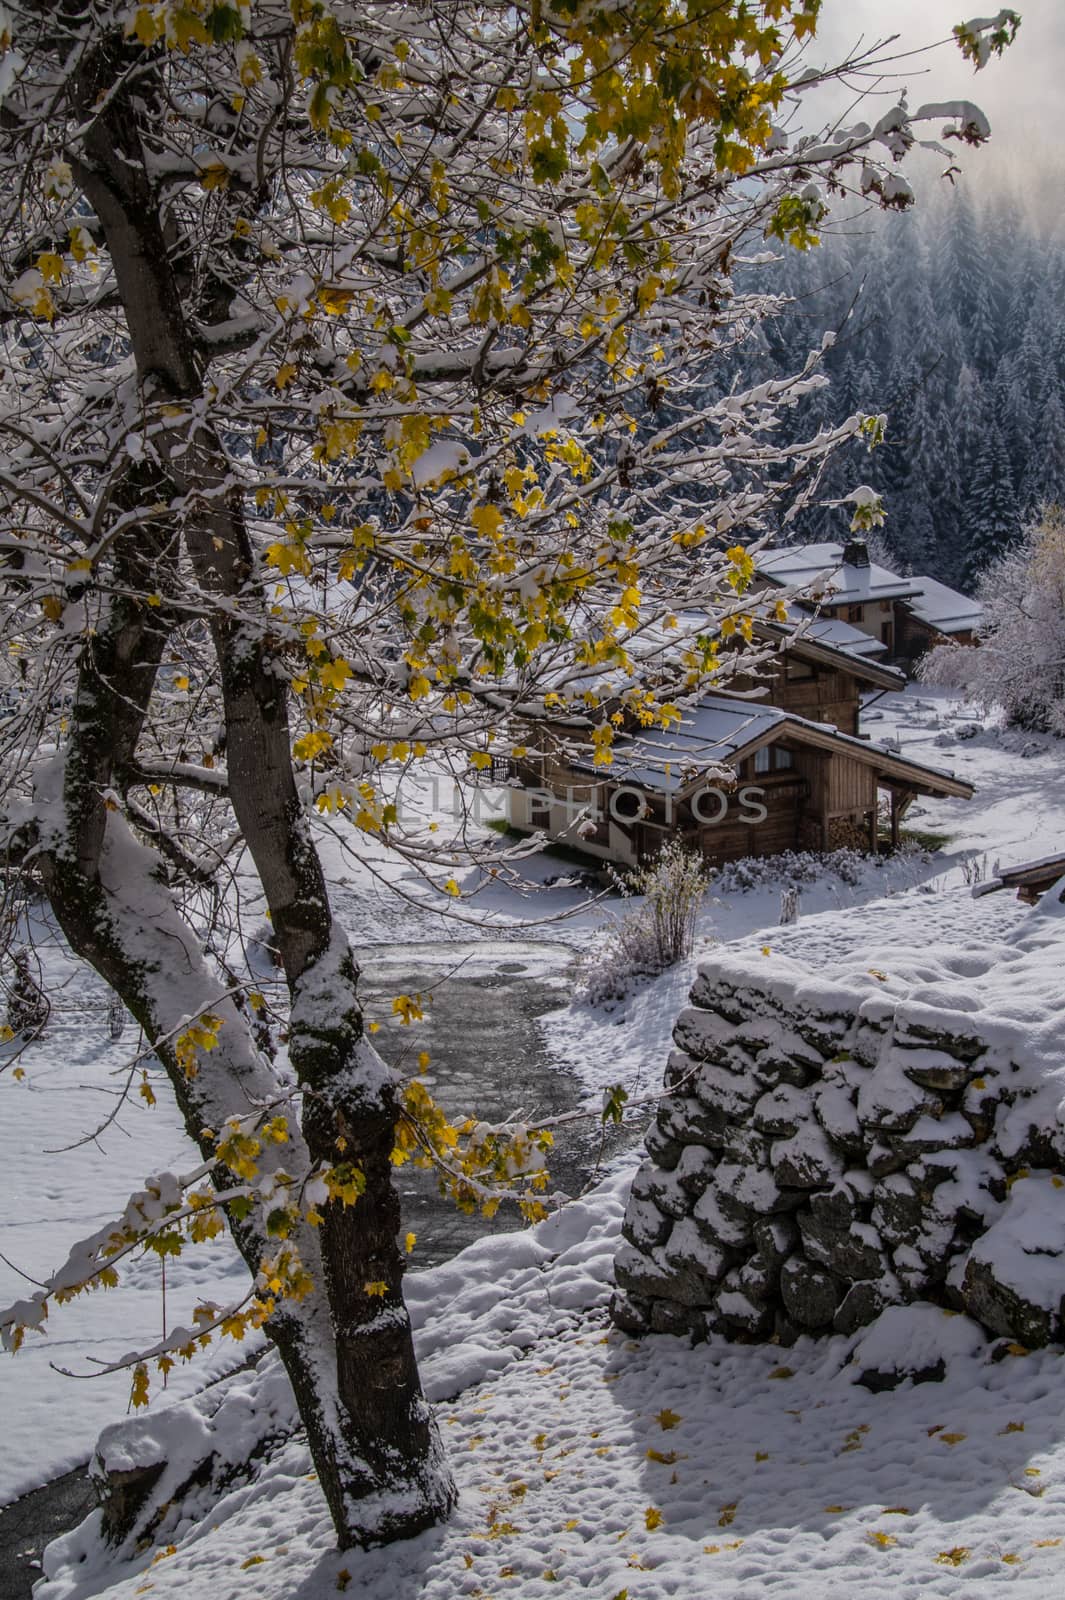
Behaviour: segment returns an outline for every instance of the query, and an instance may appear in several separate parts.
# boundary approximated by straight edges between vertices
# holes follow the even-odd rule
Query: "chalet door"
[[[894,652],[894,626],[892,622],[888,621],[881,624],[881,641],[887,648],[889,654]]]

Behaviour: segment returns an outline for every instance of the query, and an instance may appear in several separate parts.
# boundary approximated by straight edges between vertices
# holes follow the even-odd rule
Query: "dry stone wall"
[[[1031,1347],[1061,1338],[1065,1267],[1065,1140],[1018,1055],[1010,1028],[989,1036],[964,1011],[892,994],[885,974],[871,971],[860,985],[805,981],[768,962],[765,980],[746,962],[724,955],[704,966],[676,1026],[662,1100],[626,1210],[612,1311],[616,1324],[634,1335],[650,1331],[789,1343],[800,1334],[853,1333],[893,1304],[924,1300],[967,1313],[991,1333]]]

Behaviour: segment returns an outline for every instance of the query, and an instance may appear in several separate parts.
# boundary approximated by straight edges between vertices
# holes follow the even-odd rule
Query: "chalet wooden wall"
[[[801,662],[794,658],[772,662],[772,680],[766,702],[811,721],[834,724],[842,733],[857,734],[859,725],[860,693],[858,682],[848,675],[817,664]],[[756,687],[756,680],[741,678],[737,683],[737,688],[744,691]]]
[[[900,659],[912,665],[935,646],[948,643],[970,646],[977,644],[972,630],[947,636],[910,614],[903,612],[900,607],[900,613],[897,632],[897,654]]]

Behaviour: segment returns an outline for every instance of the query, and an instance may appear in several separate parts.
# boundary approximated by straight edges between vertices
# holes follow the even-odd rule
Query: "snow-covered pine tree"
[[[967,552],[966,581],[972,585],[984,569],[1000,559],[1017,537],[1018,513],[1009,459],[999,425],[993,413],[985,412],[976,464],[966,488],[966,538]]]
[[[997,419],[1013,485],[1020,496],[1010,513],[1029,509],[1045,488],[1042,439],[1053,440],[1057,401],[1065,406],[1065,240],[1044,228],[1037,194],[994,188],[978,202],[964,184],[933,190],[928,173],[920,185],[922,203],[910,214],[877,214],[857,221],[841,201],[825,226],[823,247],[816,257],[790,259],[780,277],[793,302],[777,319],[775,346],[786,351],[813,307],[842,333],[824,364],[844,408],[875,403],[888,413],[887,447],[870,464],[865,475],[888,496],[885,537],[892,559],[903,564],[914,557],[947,583],[969,583],[982,557],[973,558],[968,531],[985,519],[988,485],[982,475],[986,415]],[[831,538],[831,524],[813,507],[788,530],[796,538]],[[931,515],[932,527],[915,539],[913,518]],[[830,466],[825,483],[836,484],[846,456]],[[924,417],[915,416],[918,393],[925,395]],[[920,440],[920,462],[907,453]]]

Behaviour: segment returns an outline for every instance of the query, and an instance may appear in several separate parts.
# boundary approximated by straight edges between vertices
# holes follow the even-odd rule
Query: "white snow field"
[[[991,1360],[982,1334],[966,1319],[918,1306],[849,1339],[804,1340],[790,1349],[688,1343],[663,1335],[633,1343],[606,1322],[611,1265],[634,1158],[621,1160],[599,1187],[529,1233],[485,1239],[442,1267],[409,1276],[408,1291],[428,1391],[439,1406],[462,1498],[451,1524],[384,1551],[338,1553],[304,1446],[292,1441],[247,1485],[165,1529],[160,1544],[126,1565],[104,1558],[90,1522],[50,1547],[37,1600],[181,1594],[183,1600],[322,1600],[346,1589],[368,1600],[591,1596],[599,1600],[658,1600],[666,1596],[850,1600],[858,1589],[896,1600],[935,1594],[973,1600],[1011,1583],[1041,1600],[1065,1594],[1065,1369],[1058,1349]],[[905,945],[942,961],[947,947],[976,974],[991,947],[1009,950],[1024,939],[1029,912],[1006,893],[972,901],[965,877],[1053,851],[1065,837],[1065,744],[968,727],[984,721],[944,697],[914,691],[882,700],[875,735],[976,782],[974,801],[929,804],[912,825],[952,836],[940,855],[869,866],[854,883],[831,877],[804,889],[801,921],[779,928],[780,884],[761,880],[709,907],[700,930],[761,961],[764,947],[818,969]],[[48,969],[57,1007],[45,1041],[25,1056],[26,1080],[2,1079],[0,1251],[33,1277],[58,1264],[70,1244],[123,1205],[130,1177],[188,1163],[188,1149],[163,1093],[152,1111],[132,1103],[101,1139],[61,1152],[103,1119],[134,1040],[108,1041],[103,992],[55,952]],[[7,1448],[0,1463],[0,1502],[87,1457],[98,1429],[125,1414],[128,1378],[61,1379],[48,1363],[81,1370],[158,1336],[163,1311],[155,1262],[119,1292],[82,1298],[53,1316],[50,1332],[0,1364],[0,1397]],[[578,1000],[542,1020],[550,1046],[596,1099],[604,1085],[624,1080],[634,1098],[658,1089],[672,1022],[694,974],[692,964],[636,989],[610,1011]],[[233,1298],[244,1268],[222,1244],[169,1263],[168,1316],[180,1319],[183,1293]],[[860,1364],[878,1365],[878,1344],[946,1360],[946,1380],[873,1395],[856,1384]],[[578,891],[558,886],[534,897],[492,888],[480,900],[497,927],[524,914],[577,908]],[[1049,918],[1037,994],[1016,996],[1044,1021],[1060,988],[1065,918]],[[423,912],[393,903],[381,941],[433,937]],[[591,951],[604,940],[599,912],[584,911],[550,931]],[[372,928],[361,875],[348,865],[353,926]],[[204,1382],[209,1365],[176,1370],[164,1403]],[[26,1292],[22,1279],[0,1260],[0,1299]],[[530,880],[560,872],[545,856],[529,866]],[[233,1346],[213,1359],[235,1367],[245,1350]]]

